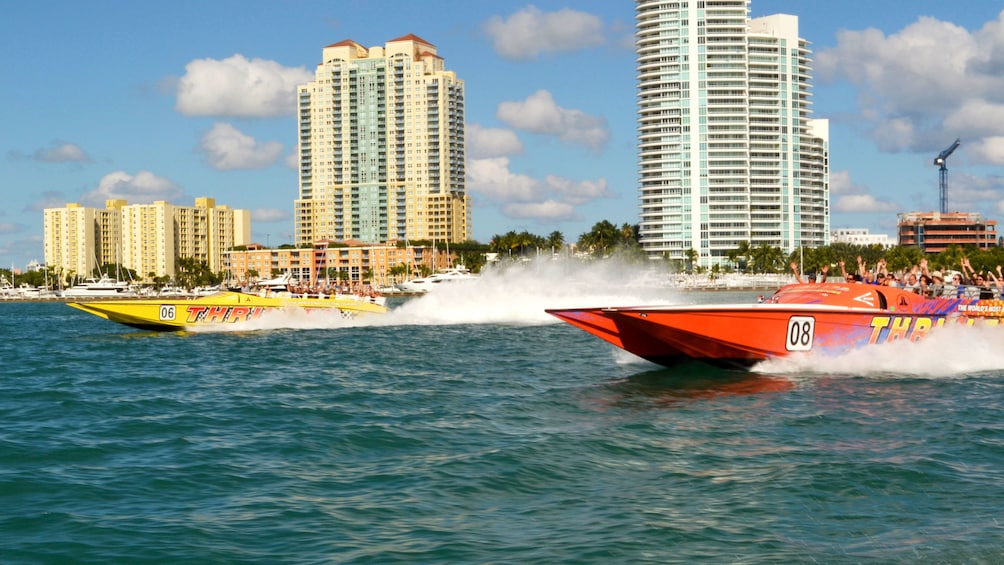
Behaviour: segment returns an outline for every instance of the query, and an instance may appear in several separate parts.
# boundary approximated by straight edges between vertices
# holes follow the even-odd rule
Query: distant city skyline
[[[302,1],[296,7],[261,1],[177,2],[160,6],[114,1],[91,4],[59,0],[7,5],[0,27],[6,88],[1,90],[0,175],[0,263],[20,268],[33,259],[42,260],[43,209],[73,202],[100,207],[110,197],[137,203],[186,202],[203,195],[252,211],[254,240],[275,245],[294,242],[293,201],[297,198],[295,86],[310,80],[318,62],[318,47],[348,38],[368,46],[413,33],[432,43],[466,84],[467,184],[472,200],[473,238],[485,242],[494,234],[514,230],[545,234],[558,229],[571,241],[602,219],[617,223],[639,223],[634,24],[635,2],[588,0],[569,4],[555,1],[482,3],[450,0],[435,5],[395,2],[376,17],[370,5]],[[790,14],[799,17],[799,34],[810,41],[815,76],[813,115],[830,118],[831,228],[860,227],[894,235],[897,212],[938,210],[938,170],[932,159],[959,137],[962,144],[949,161],[948,209],[980,213],[993,220],[1004,215],[1004,135],[999,124],[1004,123],[1004,12],[998,1],[973,0],[957,11],[931,0],[888,1],[752,0],[751,15]]]

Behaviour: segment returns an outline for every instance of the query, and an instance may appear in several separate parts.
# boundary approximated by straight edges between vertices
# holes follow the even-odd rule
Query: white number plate
[[[174,321],[176,316],[176,307],[173,305],[161,305],[159,309],[159,316],[160,320],[165,321]]]
[[[810,351],[812,348],[814,333],[814,318],[806,316],[792,316],[788,322],[786,341],[786,349],[789,351]]]

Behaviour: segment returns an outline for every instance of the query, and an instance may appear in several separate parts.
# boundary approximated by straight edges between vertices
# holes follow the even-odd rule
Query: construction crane
[[[961,139],[956,139],[951,145],[940,153],[934,160],[934,164],[940,167],[939,181],[940,203],[940,213],[947,213],[947,180],[948,176],[947,159],[960,145]]]

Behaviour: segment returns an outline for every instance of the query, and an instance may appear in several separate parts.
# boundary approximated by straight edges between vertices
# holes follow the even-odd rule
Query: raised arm
[[[791,269],[796,279],[799,284],[804,284],[804,280],[803,280],[799,271],[797,263],[793,261],[790,264]]]
[[[1000,280],[1004,278],[1004,277],[998,277],[1001,271],[1001,266],[997,264],[997,275],[995,275],[993,271],[987,269],[987,275],[997,288],[998,291],[1004,290],[1004,281]]]

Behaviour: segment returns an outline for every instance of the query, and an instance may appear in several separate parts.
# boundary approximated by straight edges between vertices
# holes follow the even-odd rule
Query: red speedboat
[[[747,368],[763,360],[808,351],[835,351],[901,339],[918,340],[931,330],[947,323],[998,324],[1004,314],[1004,301],[969,298],[943,298],[929,299],[903,289],[858,283],[825,283],[821,284],[795,284],[782,287],[763,303],[749,304],[673,306],[601,307],[545,310],[558,318],[651,362],[667,366],[695,360],[718,366]]]

